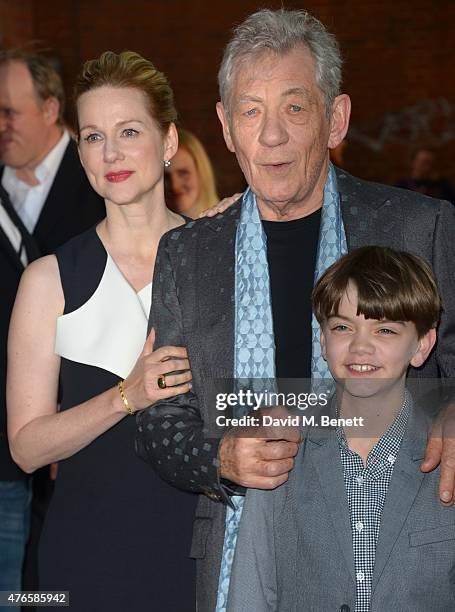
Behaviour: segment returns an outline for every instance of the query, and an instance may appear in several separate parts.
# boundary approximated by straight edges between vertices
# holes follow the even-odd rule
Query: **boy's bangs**
[[[439,317],[440,303],[437,287],[431,269],[425,261],[409,253],[394,251],[385,247],[360,247],[343,257],[326,271],[318,282],[313,292],[313,304],[315,315],[320,323],[332,316],[336,316],[341,302],[351,283],[357,290],[357,315],[363,314],[367,319],[387,320],[404,322],[409,321],[415,323],[419,338],[436,326]]]

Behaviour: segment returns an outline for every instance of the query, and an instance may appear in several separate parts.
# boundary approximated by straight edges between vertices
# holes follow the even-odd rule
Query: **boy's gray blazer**
[[[192,554],[198,561],[198,612],[214,612],[224,531],[225,505],[229,499],[218,475],[218,451],[220,439],[207,439],[204,429],[216,410],[207,397],[207,388],[212,378],[231,378],[233,374],[234,342],[234,274],[235,237],[240,211],[239,201],[222,215],[189,223],[166,234],[161,240],[155,268],[150,326],[155,326],[156,336],[155,347],[174,345],[187,347],[193,376],[193,389],[191,393],[161,402],[138,414],[137,453],[150,462],[165,480],[180,488],[202,493],[196,515]],[[374,244],[414,252],[428,261],[436,273],[444,307],[436,349],[418,376],[455,376],[455,208],[450,204],[411,192],[364,181],[337,169],[337,178],[343,218],[349,250],[363,245]]]
[[[231,577],[228,612],[294,612],[333,611],[354,612],[356,595],[355,576],[349,510],[336,431],[320,427],[312,430],[300,448],[295,467],[286,483],[274,491],[248,490],[239,532]],[[455,609],[455,507],[446,508],[440,504],[438,496],[439,470],[424,475],[419,468],[424,453],[427,437],[426,421],[420,412],[412,412],[393,472],[382,514],[372,585],[371,612],[399,611],[404,612],[451,612]]]

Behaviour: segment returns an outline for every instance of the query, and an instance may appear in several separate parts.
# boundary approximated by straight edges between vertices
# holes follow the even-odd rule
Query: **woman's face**
[[[189,214],[195,210],[200,196],[200,181],[194,158],[185,148],[179,147],[177,152],[172,160],[171,166],[166,169],[166,202],[169,207],[176,212]]]
[[[80,158],[92,186],[106,201],[121,205],[140,202],[151,195],[163,193],[163,160],[171,158],[177,149],[177,138],[175,128],[172,124],[165,138],[148,110],[145,95],[139,89],[104,86],[84,93],[79,99],[77,105],[80,133],[79,148]]]

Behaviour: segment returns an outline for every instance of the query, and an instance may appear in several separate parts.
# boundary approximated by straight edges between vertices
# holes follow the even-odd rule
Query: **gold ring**
[[[166,379],[166,375],[164,374],[162,375],[160,375],[157,380],[157,384],[160,389],[165,389],[167,388]]]

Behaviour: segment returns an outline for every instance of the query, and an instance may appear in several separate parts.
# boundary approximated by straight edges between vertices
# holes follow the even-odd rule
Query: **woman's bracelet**
[[[132,406],[129,402],[125,394],[124,389],[124,380],[120,380],[118,383],[118,388],[120,395],[122,401],[128,414],[132,416],[135,412]]]

